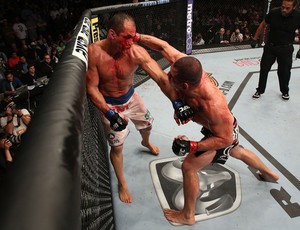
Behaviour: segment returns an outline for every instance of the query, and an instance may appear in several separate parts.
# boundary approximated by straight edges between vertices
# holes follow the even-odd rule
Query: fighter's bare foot
[[[191,225],[195,224],[195,217],[193,216],[190,218],[186,218],[183,212],[182,211],[178,211],[170,209],[164,209],[164,214],[167,220],[168,220],[175,223],[183,224],[187,225]]]
[[[266,173],[264,174],[260,172],[258,172],[258,175],[263,179],[261,180],[276,182],[279,178],[279,176],[274,172]]]
[[[119,194],[119,198],[122,202],[127,203],[132,203],[132,197],[128,189],[121,186],[118,186]]]
[[[153,145],[150,143],[146,144],[143,140],[141,143],[144,147],[148,148],[153,155],[159,155],[160,151],[160,150],[157,146]]]

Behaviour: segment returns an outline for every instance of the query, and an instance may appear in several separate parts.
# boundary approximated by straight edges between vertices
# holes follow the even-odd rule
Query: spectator
[[[57,49],[53,48],[52,50],[51,48],[51,55],[50,53],[51,61],[50,63],[53,68],[56,66],[59,60],[57,52]]]
[[[51,7],[50,14],[51,19],[54,21],[58,17],[60,16],[60,12],[59,12],[57,3],[54,2]]]
[[[214,39],[214,43],[221,44],[221,43],[228,44],[229,42],[229,37],[227,37],[227,35],[225,33],[225,28],[223,27],[222,26],[216,34],[215,33]]]
[[[41,36],[40,34],[39,39],[37,42],[38,48],[39,46],[42,54],[49,53],[51,52],[51,48],[48,43],[46,38],[42,35]]]
[[[0,154],[2,158],[3,154],[6,162],[11,162],[13,161],[12,154],[10,151],[10,146],[11,148],[12,144],[7,138],[7,137],[6,133],[2,132],[1,134],[0,132]],[[5,164],[1,163],[3,164],[0,166],[5,167]]]
[[[29,41],[35,41],[37,38],[37,23],[34,17],[32,16],[34,15],[30,15],[27,17],[26,24],[28,36]]]
[[[56,47],[57,52],[57,56],[60,57],[61,57],[63,50],[64,52],[65,47],[65,43],[63,41],[59,41],[57,48]]]
[[[2,62],[6,64],[8,60],[7,56],[4,52],[0,51],[0,60],[2,60]]]
[[[198,33],[196,36],[194,42],[193,40],[193,45],[204,45],[205,43],[204,39],[203,38],[201,33]]]
[[[243,41],[251,41],[252,37],[253,37],[248,27],[246,27],[244,28],[243,37]]]
[[[17,15],[17,17],[15,17],[15,21],[12,27],[15,35],[16,37],[19,41],[20,42],[22,40],[26,40],[27,38],[27,28],[21,21],[20,23],[20,19]]]
[[[37,14],[37,22],[36,20],[37,27],[37,31],[39,35],[41,35],[46,36],[47,32],[47,28],[48,24],[47,23],[43,18],[41,14]]]
[[[14,77],[13,73],[10,71],[6,71],[5,74],[5,78],[2,82],[2,93],[6,94],[4,95],[9,95],[11,96],[16,95],[16,89],[22,86],[23,85],[21,81],[18,78]]]
[[[9,46],[7,53],[8,51],[8,56],[11,57],[13,52],[15,52],[17,55],[17,57],[20,53],[20,51],[16,43],[15,42],[11,42],[13,43],[10,43],[10,48]]]
[[[8,60],[8,66],[11,70],[12,69],[19,63],[20,59],[20,58],[14,50]]]
[[[28,65],[26,57],[23,55],[19,57],[21,58],[20,59],[18,63],[14,68],[14,72],[15,76],[19,78],[23,75],[25,75],[28,71]]]
[[[56,43],[62,46],[61,41],[65,47],[66,44],[66,41],[63,35],[61,34],[59,34],[58,37],[58,39]]]
[[[35,67],[34,63],[29,63],[27,67],[28,67],[27,72],[27,73],[21,76],[20,79],[23,84],[26,85],[30,86],[35,85],[35,80],[37,80],[37,76],[36,74]]]
[[[162,30],[161,24],[158,23],[155,28],[153,32],[153,34],[154,36],[159,38],[165,40],[169,37],[168,36],[166,32]]]
[[[8,45],[14,42],[15,42],[15,37],[12,24],[7,20],[4,20],[2,24],[1,25],[1,29],[3,36],[4,39],[6,44]]]
[[[22,109],[17,107],[17,106],[11,99],[7,98],[3,100],[3,107],[6,112],[6,115],[0,118],[0,123],[5,132],[11,135],[18,136],[20,136],[25,133],[29,124],[31,120],[31,116],[28,110],[24,108]]]
[[[11,149],[12,147],[12,143],[11,143],[8,138],[10,136],[8,135],[3,131],[1,131],[0,136],[0,183],[6,172],[10,164],[12,164],[13,158],[13,153]]]
[[[234,32],[232,34],[230,38],[230,42],[233,43],[239,43],[243,42],[243,35],[240,31],[240,29],[236,28]]]
[[[7,66],[7,61],[8,61],[7,57],[5,53],[0,51],[0,80],[4,79],[4,74],[6,70]]]
[[[31,41],[28,51],[28,61],[30,62],[34,62],[36,63],[40,61],[41,59],[42,61],[43,54],[42,56],[42,51],[38,45],[37,47],[37,43],[33,41],[32,43]]]
[[[19,50],[20,57],[22,55],[26,57],[28,56],[28,48],[29,50],[27,42],[24,40],[22,40],[21,43],[20,52]]]
[[[225,34],[226,35],[224,35],[226,40],[229,41],[230,44],[231,30],[232,29],[226,29]]]
[[[40,77],[47,76],[49,78],[50,78],[54,70],[54,68],[51,64],[51,58],[49,54],[45,54],[42,62],[40,62],[37,66],[37,70],[39,78]]]

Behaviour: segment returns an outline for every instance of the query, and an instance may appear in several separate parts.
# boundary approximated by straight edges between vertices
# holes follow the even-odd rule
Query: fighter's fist
[[[133,42],[139,42],[141,39],[141,34],[137,33],[136,34],[133,38]]]
[[[110,127],[115,131],[121,131],[125,129],[128,123],[126,120],[121,117],[120,116],[119,114],[114,111],[110,109],[105,114],[106,118],[110,121]]]
[[[183,156],[187,154],[188,153],[195,153],[197,150],[197,142],[193,141],[189,141],[185,136],[183,136],[175,138],[172,145],[172,149],[174,153],[175,154],[179,156]]]
[[[300,57],[300,48],[296,54],[296,59],[299,59]]]
[[[189,106],[185,104],[184,103],[182,100],[177,100],[173,102],[173,107],[175,111],[175,115],[174,117],[178,125],[183,124],[185,124],[189,122],[193,117],[194,113],[193,109]]]

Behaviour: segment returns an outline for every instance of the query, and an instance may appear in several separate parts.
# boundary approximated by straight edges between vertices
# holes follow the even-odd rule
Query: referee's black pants
[[[259,81],[257,91],[262,95],[265,91],[267,82],[268,74],[272,66],[277,59],[278,67],[277,71],[279,82],[280,90],[282,94],[289,94],[289,83],[291,75],[292,59],[294,48],[292,44],[288,45],[280,45],[278,46],[270,44],[266,44],[264,48],[263,54],[261,59]]]

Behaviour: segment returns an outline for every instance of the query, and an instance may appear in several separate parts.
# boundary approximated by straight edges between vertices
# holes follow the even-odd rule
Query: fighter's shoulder
[[[132,51],[135,52],[143,52],[141,53],[146,52],[147,52],[146,49],[138,44],[134,43],[131,47]]]
[[[89,53],[92,52],[92,53],[97,52],[97,53],[102,50],[102,41],[99,41],[89,44],[88,49]]]
[[[143,47],[137,44],[133,44],[131,47],[131,54],[134,58],[139,59],[146,59],[150,57],[150,56],[146,49]]]

